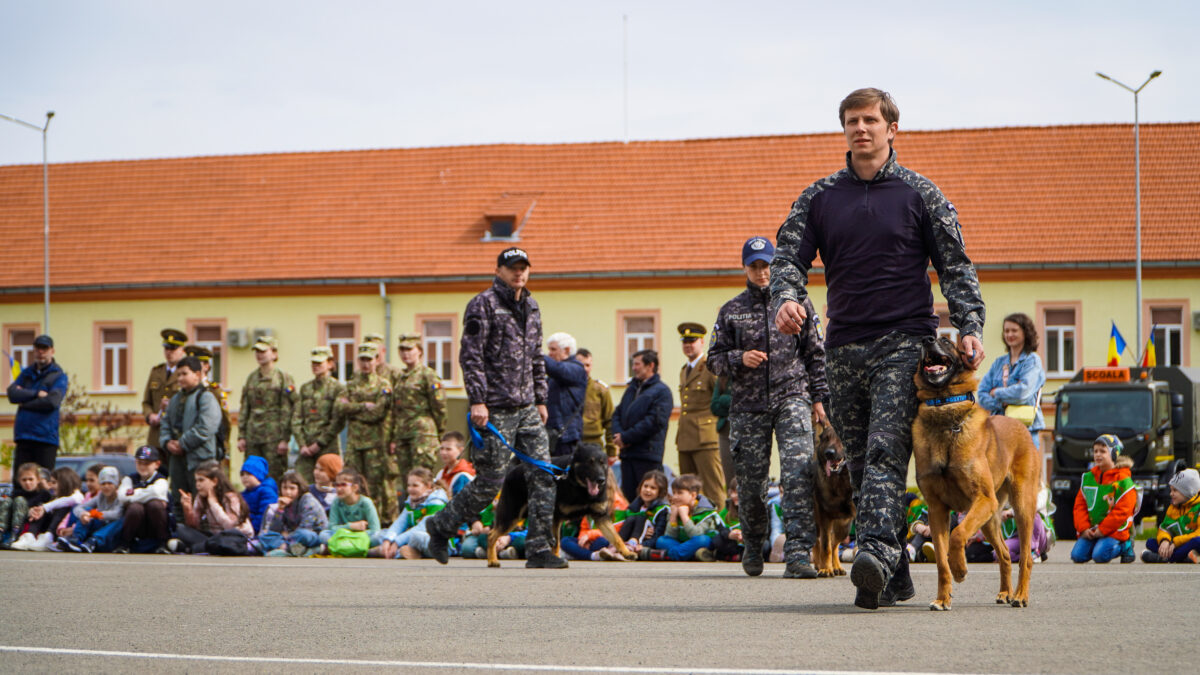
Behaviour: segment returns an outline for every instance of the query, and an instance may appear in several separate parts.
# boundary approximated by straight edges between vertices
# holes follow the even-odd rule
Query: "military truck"
[[[1084,473],[1091,463],[1093,441],[1103,433],[1116,434],[1124,446],[1124,455],[1133,459],[1132,477],[1138,488],[1140,505],[1134,523],[1151,514],[1161,518],[1169,501],[1169,480],[1177,471],[1200,463],[1200,435],[1196,432],[1200,417],[1200,369],[1179,367],[1123,368],[1083,368],[1055,394],[1056,409],[1050,485],[1055,506],[1054,522],[1057,538],[1074,539],[1073,506]]]

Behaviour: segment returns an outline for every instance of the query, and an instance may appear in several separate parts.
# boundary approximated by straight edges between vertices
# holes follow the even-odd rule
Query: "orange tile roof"
[[[189,282],[478,276],[488,274],[504,242],[482,242],[487,215],[517,214],[521,246],[529,251],[536,274],[678,272],[737,269],[741,242],[755,234],[773,235],[802,188],[841,167],[845,146],[841,135],[829,134],[674,141],[537,145],[495,145],[56,164],[50,166],[52,284],[56,287]],[[1133,140],[1130,124],[900,132],[896,144],[901,163],[933,179],[959,209],[969,253],[979,266],[1127,263],[1134,258]],[[1142,125],[1143,243],[1146,262],[1200,262],[1200,174],[1190,168],[1200,152],[1200,122]],[[42,193],[40,165],[0,166],[0,219],[5,245],[0,251],[0,290],[41,286]]]

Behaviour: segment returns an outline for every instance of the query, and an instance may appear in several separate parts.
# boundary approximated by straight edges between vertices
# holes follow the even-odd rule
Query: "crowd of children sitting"
[[[226,555],[377,557],[393,559],[417,559],[429,556],[425,522],[474,478],[474,469],[462,456],[466,439],[455,431],[442,437],[439,472],[418,466],[406,475],[404,509],[385,530],[362,475],[335,454],[322,455],[316,462],[311,485],[296,471],[287,471],[277,486],[261,457],[249,457],[240,470],[243,491],[237,491],[217,461],[204,462],[194,469],[195,493],[180,492],[181,522],[171,508],[167,478],[160,472],[161,458],[156,449],[145,445],[135,453],[136,471],[122,478],[114,467],[90,466],[82,479],[69,467],[49,472],[33,463],[18,467],[12,495],[0,501],[0,542],[7,548],[36,551],[178,553]],[[639,560],[703,561],[739,561],[742,547],[736,481],[730,485],[728,503],[720,511],[702,493],[698,476],[684,473],[670,481],[662,470],[645,474],[631,504],[617,493],[613,516],[620,538]],[[1095,466],[1085,475],[1074,513],[1079,537],[1070,555],[1075,562],[1131,561],[1132,488],[1120,457],[1120,442],[1107,434],[1095,442]],[[1142,556],[1143,562],[1200,562],[1200,473],[1188,468],[1170,480],[1171,505]],[[616,547],[587,518],[565,524],[560,539],[563,554],[575,560],[621,560]],[[930,562],[934,559],[926,508],[918,493],[908,493],[908,555],[913,562]],[[484,559],[492,516],[491,505],[472,522],[463,523],[454,542],[458,556]],[[1033,539],[1033,560],[1045,560],[1054,541],[1048,490],[1043,493]],[[783,535],[777,488],[769,496],[772,526],[762,554],[781,562]],[[497,541],[499,558],[523,558],[525,532],[517,529]],[[966,551],[970,562],[995,561],[993,549],[976,532]],[[1019,545],[1010,511],[1002,512],[1003,531],[1013,562],[1019,561]],[[842,559],[848,562],[854,553],[852,538],[843,544]]]

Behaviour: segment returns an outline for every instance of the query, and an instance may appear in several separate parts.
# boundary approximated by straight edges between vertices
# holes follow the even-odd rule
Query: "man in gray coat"
[[[222,418],[220,403],[207,387],[202,386],[202,365],[196,356],[188,356],[180,361],[176,369],[180,390],[170,399],[164,420],[160,428],[160,441],[168,454],[168,470],[170,485],[171,505],[179,522],[183,516],[180,500],[180,489],[195,495],[194,470],[201,462],[217,458],[217,434]]]

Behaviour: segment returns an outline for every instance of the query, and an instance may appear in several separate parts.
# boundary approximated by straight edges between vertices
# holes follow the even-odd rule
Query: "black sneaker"
[[[1122,551],[1120,558],[1120,563],[1123,564],[1133,563],[1136,558],[1132,546]]]
[[[742,568],[747,575],[752,577],[762,575],[764,567],[764,562],[762,554],[762,546],[761,542],[756,542],[746,541],[741,561]]]
[[[80,552],[77,545],[76,545],[66,537],[62,536],[58,536],[55,540],[57,550],[65,552]]]
[[[859,607],[873,610],[879,607],[879,597],[887,582],[887,575],[885,567],[874,555],[867,551],[860,550],[855,557],[850,574],[851,582],[857,589],[854,604]]]
[[[902,556],[900,563],[880,596],[879,605],[887,607],[895,606],[897,602],[907,601],[915,596],[915,590],[909,570],[909,562],[906,557]]]
[[[78,544],[78,550],[75,552],[88,553],[94,553],[94,542],[90,539]]]
[[[782,578],[809,579],[819,577],[818,571],[814,568],[809,560],[803,559],[790,561],[786,565]]]
[[[440,564],[444,565],[448,564],[449,558],[448,543],[448,539],[440,534],[428,529],[428,549],[430,556]]]
[[[556,556],[548,550],[531,555],[526,562],[526,568],[564,569],[569,566],[568,562],[563,558]]]
[[[1157,552],[1147,549],[1142,552],[1141,559],[1143,563],[1162,563],[1163,561],[1162,557]]]

